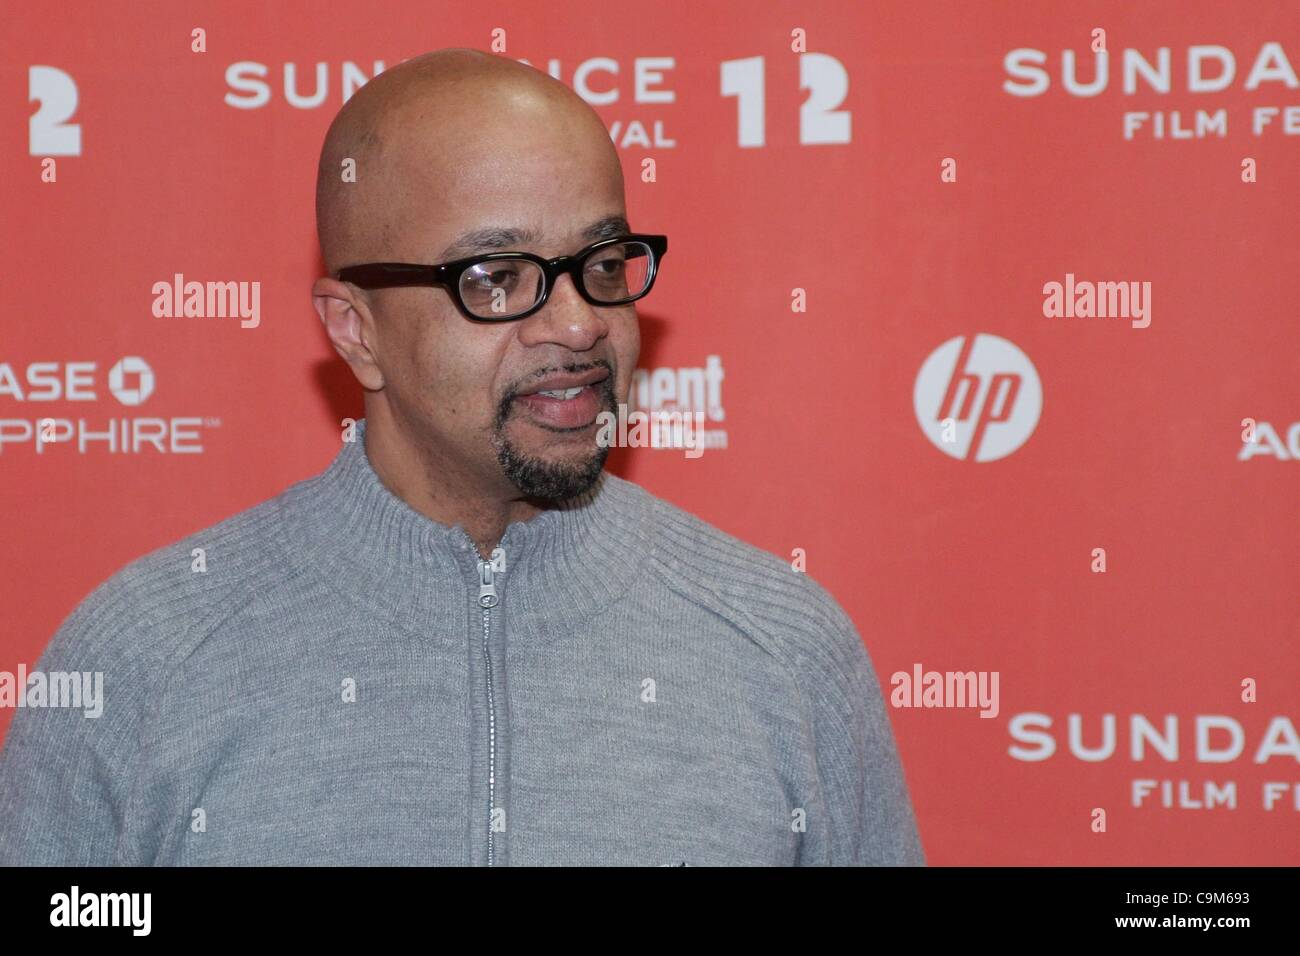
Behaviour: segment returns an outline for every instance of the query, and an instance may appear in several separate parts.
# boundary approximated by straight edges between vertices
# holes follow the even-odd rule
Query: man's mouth
[[[584,390],[582,386],[569,389],[553,390],[543,390],[534,394],[542,395],[562,400],[571,400]]]
[[[609,371],[600,367],[584,373],[550,376],[533,385],[529,392],[517,395],[514,403],[521,406],[533,423],[552,430],[570,430],[586,428],[593,424],[604,402],[603,393],[608,386]]]

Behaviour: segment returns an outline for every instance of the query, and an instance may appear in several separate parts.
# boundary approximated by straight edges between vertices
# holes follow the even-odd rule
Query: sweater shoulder
[[[43,656],[44,666],[74,665],[119,668],[119,672],[158,677],[169,661],[194,649],[221,621],[248,605],[257,593],[274,586],[294,572],[286,559],[280,512],[285,491],[209,526],[157,548],[125,564],[91,591],[62,623]]]
[[[795,570],[793,563],[721,529],[690,512],[631,483],[622,482],[636,491],[648,513],[648,537],[651,549],[651,567],[675,590],[738,625],[750,639],[802,670],[812,667],[820,671],[829,668],[843,674],[858,671],[865,651],[857,629],[840,604],[822,584],[803,571]]]

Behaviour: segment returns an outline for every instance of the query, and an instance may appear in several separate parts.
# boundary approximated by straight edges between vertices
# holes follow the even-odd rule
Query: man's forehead
[[[457,235],[438,257],[440,261],[457,259],[483,252],[525,250],[529,247],[537,247],[553,241],[576,240],[588,243],[627,234],[631,229],[623,214],[606,216],[584,225],[568,236],[548,235],[541,228],[519,225],[493,225],[471,229]]]

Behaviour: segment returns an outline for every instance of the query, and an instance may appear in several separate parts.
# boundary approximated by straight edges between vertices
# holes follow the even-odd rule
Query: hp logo
[[[955,458],[985,462],[1000,459],[1014,452],[1029,439],[1040,417],[1043,390],[1037,373],[1029,358],[1012,342],[991,334],[954,337],[937,348],[925,361],[918,374],[914,389],[914,410],[923,432],[938,449]]]

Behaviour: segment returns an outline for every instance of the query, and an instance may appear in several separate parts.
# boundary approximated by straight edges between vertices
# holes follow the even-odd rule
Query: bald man
[[[0,864],[921,865],[925,861],[877,677],[854,624],[824,588],[786,564],[606,471],[597,418],[626,401],[640,346],[635,302],[649,293],[667,252],[666,236],[633,231],[627,220],[620,161],[600,118],[564,85],[524,65],[470,50],[444,50],[407,61],[371,81],[346,103],[327,133],[318,169],[317,218],[325,271],[311,292],[326,334],[364,391],[365,419],[349,429],[331,466],[251,509],[133,562],[99,587],[65,621],[38,665],[43,673],[104,674],[102,715],[50,707],[19,710],[0,760]]]

